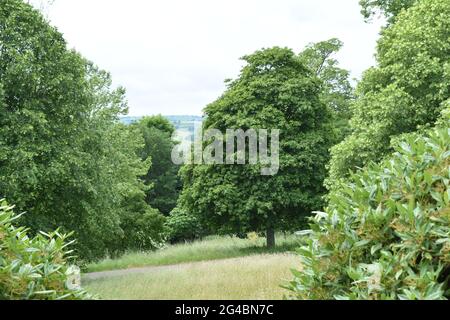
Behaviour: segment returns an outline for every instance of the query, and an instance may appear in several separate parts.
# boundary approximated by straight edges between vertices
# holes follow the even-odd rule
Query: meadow
[[[186,300],[199,300],[203,299],[222,300],[244,300],[248,299],[265,300],[275,300],[282,299],[287,292],[279,286],[291,278],[290,268],[299,269],[299,259],[293,252],[298,245],[298,238],[293,235],[278,235],[278,246],[269,251],[264,245],[265,238],[241,239],[234,237],[212,237],[190,243],[172,245],[160,250],[152,252],[140,252],[129,253],[117,259],[106,259],[86,267],[89,272],[83,276],[83,286],[101,299],[114,300],[128,299],[135,300],[163,300],[167,299]]]
[[[221,260],[188,263],[171,266],[146,268],[141,270],[134,270],[128,274],[122,270],[123,274],[105,275],[93,279],[85,278],[82,285],[92,293],[99,295],[100,299],[115,300],[220,300],[281,300],[287,292],[281,285],[289,280],[292,276],[290,272],[291,268],[299,269],[299,259],[293,254],[264,254],[260,255]]]

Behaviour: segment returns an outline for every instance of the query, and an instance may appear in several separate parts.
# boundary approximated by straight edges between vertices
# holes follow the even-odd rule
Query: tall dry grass
[[[88,281],[83,284],[90,292],[98,294],[104,299],[163,300],[167,299],[184,300],[275,300],[282,299],[285,291],[279,286],[291,278],[290,268],[299,268],[299,258],[290,254],[265,254],[215,261],[211,261],[190,263],[173,266],[149,268],[142,272],[119,276],[109,277]]]

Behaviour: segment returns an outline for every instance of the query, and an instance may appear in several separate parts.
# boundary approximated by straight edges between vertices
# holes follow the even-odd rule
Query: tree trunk
[[[273,227],[269,227],[268,226],[266,235],[267,241],[267,248],[271,249],[275,247],[275,231]]]

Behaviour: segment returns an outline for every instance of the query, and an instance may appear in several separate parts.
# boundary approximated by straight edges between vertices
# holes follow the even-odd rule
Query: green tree
[[[324,89],[322,93],[322,99],[331,110],[335,120],[338,138],[340,142],[349,132],[348,125],[351,114],[350,105],[353,99],[353,88],[349,80],[350,76],[349,71],[339,67],[339,63],[333,56],[343,47],[343,43],[339,39],[333,38],[326,41],[311,44],[299,54],[300,60],[314,72],[324,83]]]
[[[122,88],[112,89],[110,74],[100,70],[75,52],[68,50],[62,35],[45,20],[40,13],[21,0],[5,0],[0,3],[0,195],[15,203],[19,211],[27,211],[24,222],[33,232],[53,230],[61,226],[64,232],[75,231],[80,257],[91,258],[103,255],[112,247],[117,250],[117,241],[127,236],[121,227],[122,219],[127,212],[124,202],[136,188],[141,188],[138,177],[145,174],[149,166],[138,158],[137,151],[144,142],[138,135],[131,135],[117,127],[118,115],[126,113],[127,107]]]
[[[330,169],[330,184],[335,183],[337,179],[345,178],[349,172],[372,161],[377,162],[392,151],[390,142],[402,134],[415,131],[434,124],[449,97],[450,83],[450,23],[450,3],[445,0],[430,0],[419,2],[411,8],[399,14],[396,22],[383,31],[383,35],[379,41],[377,54],[378,66],[366,71],[356,90],[357,101],[352,105],[353,116],[350,123],[352,132],[343,142],[333,148]]]
[[[173,138],[175,130],[174,126],[163,116],[159,116],[145,117],[132,126],[137,127],[144,139],[144,145],[139,151],[140,157],[144,160],[151,159],[152,165],[144,177],[145,183],[150,187],[146,194],[147,201],[151,206],[160,210],[163,214],[168,215],[175,208],[181,187],[178,175],[179,167],[172,162],[171,156],[172,150],[177,143]]]
[[[232,233],[240,233],[248,231],[267,231],[267,246],[275,246],[275,230],[285,225],[298,226],[302,219],[313,210],[322,206],[322,197],[324,193],[323,182],[326,173],[325,166],[329,158],[328,149],[330,145],[329,110],[321,100],[322,83],[298,58],[290,49],[274,47],[256,52],[243,58],[248,63],[242,70],[238,79],[228,83],[228,88],[222,96],[205,109],[206,119],[203,124],[204,130],[214,128],[224,133],[228,129],[241,129],[245,131],[252,129],[280,129],[280,165],[279,172],[272,176],[261,176],[261,164],[251,165],[186,165],[182,170],[184,187],[180,200],[181,210],[199,217],[201,224],[210,228],[213,232]]]

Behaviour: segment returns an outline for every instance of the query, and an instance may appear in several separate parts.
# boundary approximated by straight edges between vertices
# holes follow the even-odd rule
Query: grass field
[[[298,247],[298,238],[292,235],[286,236],[280,234],[277,238],[277,247],[271,250],[265,249],[265,238],[241,239],[233,237],[210,237],[201,241],[170,246],[154,252],[142,253],[137,252],[126,254],[118,259],[106,259],[97,263],[88,265],[89,274],[83,275],[83,286],[91,292],[103,299],[162,300],[168,299],[183,300],[245,300],[249,299],[262,300],[273,300],[282,299],[286,291],[279,286],[291,279],[291,268],[299,269],[299,260],[297,256],[291,253]]]
[[[299,259],[293,254],[263,254],[238,258],[188,263],[168,266],[146,268],[136,273],[129,273],[125,270],[113,276],[100,277],[93,280],[83,279],[83,286],[91,292],[99,295],[101,299],[116,300],[163,300],[167,299],[186,300],[280,300],[287,292],[279,286],[291,278],[290,268],[299,268]]]
[[[192,243],[173,245],[157,251],[145,253],[142,252],[128,253],[117,259],[106,259],[99,262],[87,265],[87,272],[95,272],[109,270],[127,269],[137,267],[156,266],[173,265],[183,263],[225,259],[270,253],[280,253],[294,251],[298,246],[298,238],[294,235],[278,235],[277,240],[277,247],[271,250],[265,249],[265,238],[260,238],[251,240],[232,237],[210,237],[201,241],[197,241]]]

